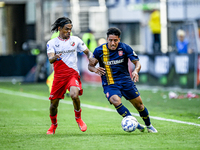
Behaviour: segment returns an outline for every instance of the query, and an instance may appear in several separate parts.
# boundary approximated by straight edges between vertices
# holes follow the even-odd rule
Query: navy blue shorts
[[[124,96],[126,100],[130,100],[138,97],[140,94],[137,89],[134,83],[135,82],[129,81],[127,82],[121,83],[117,83],[109,85],[103,86],[105,95],[107,96],[105,97],[109,100],[111,96],[116,95],[117,95],[121,98],[123,96]]]

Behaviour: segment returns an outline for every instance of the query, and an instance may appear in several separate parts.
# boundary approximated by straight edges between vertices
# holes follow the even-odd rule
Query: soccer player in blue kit
[[[141,67],[138,56],[136,54],[130,46],[124,43],[120,43],[120,37],[121,31],[117,28],[109,28],[107,32],[107,43],[103,44],[95,49],[93,53],[93,58],[91,58],[89,63],[88,68],[91,72],[95,72],[101,76],[103,89],[106,96],[109,102],[114,105],[118,113],[123,117],[131,115],[128,109],[123,105],[121,101],[121,97],[124,96],[126,100],[129,100],[133,106],[137,109],[140,115],[144,121],[147,128],[148,132],[157,133],[157,130],[152,126],[147,108],[143,104],[140,94],[137,89],[134,83],[135,82],[139,81],[139,77],[138,73],[139,73]],[[132,80],[128,70],[128,58],[135,65],[135,69],[132,73]],[[145,126],[140,124],[136,127],[143,133],[145,129]],[[100,67],[95,67],[98,62]]]

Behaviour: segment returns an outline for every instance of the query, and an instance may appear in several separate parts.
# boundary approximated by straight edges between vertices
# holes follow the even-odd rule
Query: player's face
[[[114,35],[110,35],[107,37],[108,47],[110,50],[116,50],[120,41],[120,38],[118,36]]]
[[[59,27],[58,30],[60,31],[60,35],[59,36],[63,39],[68,39],[70,36],[72,28],[72,24],[65,24],[65,26],[63,28]]]

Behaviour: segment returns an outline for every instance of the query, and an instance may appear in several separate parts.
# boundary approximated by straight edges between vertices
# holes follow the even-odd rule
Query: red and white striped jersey
[[[61,54],[59,53],[63,54],[61,56],[62,59],[60,61],[56,61],[53,63],[54,69],[55,74],[54,75],[55,80],[56,78],[60,80],[61,78],[61,80],[67,77],[68,76],[80,74],[79,73],[77,65],[77,52],[82,52],[86,50],[87,48],[87,46],[85,44],[79,37],[75,36],[70,36],[70,38],[65,40],[66,39],[62,39],[59,37],[53,39],[48,41],[47,44],[47,55],[48,53]]]

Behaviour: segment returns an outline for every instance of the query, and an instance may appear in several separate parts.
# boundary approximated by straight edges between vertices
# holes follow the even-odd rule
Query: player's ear
[[[120,41],[121,37],[120,39],[119,37],[119,43]]]
[[[59,25],[58,30],[59,31],[62,29]]]

